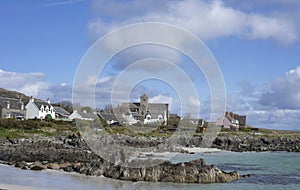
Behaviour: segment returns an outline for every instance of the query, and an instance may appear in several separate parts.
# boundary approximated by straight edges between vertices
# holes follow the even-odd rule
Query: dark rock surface
[[[222,171],[213,165],[206,165],[204,160],[200,159],[192,161],[175,164],[168,161],[160,161],[159,164],[149,165],[149,167],[145,167],[144,162],[154,162],[158,160],[147,159],[149,160],[133,160],[131,164],[135,165],[135,168],[124,166],[115,165],[103,159],[92,152],[81,138],[76,135],[71,135],[64,137],[47,137],[35,136],[31,138],[23,139],[10,139],[0,138],[0,159],[2,163],[13,165],[22,169],[41,170],[48,168],[49,169],[62,170],[69,172],[76,172],[87,175],[103,176],[116,179],[136,181],[165,182],[190,183],[221,183],[234,181],[239,179],[240,177],[236,171],[228,173]],[[140,139],[132,139],[137,144],[139,144]],[[158,143],[154,141],[153,144]]]
[[[227,135],[218,136],[215,140],[212,146],[212,148],[218,148],[224,150],[240,152],[251,151],[259,151],[257,152],[266,151],[279,151],[296,152],[300,152],[300,137],[284,137],[276,136],[278,137],[273,137],[254,135],[233,135],[225,134]]]
[[[123,145],[127,147],[144,148],[153,147],[161,145],[165,146],[165,151],[177,151],[173,148],[177,146],[192,147],[201,147],[202,144],[204,144],[208,147],[213,148],[217,148],[223,150],[233,151],[237,152],[254,151],[260,152],[265,151],[279,151],[296,152],[300,152],[300,133],[295,134],[291,135],[278,135],[274,136],[254,134],[238,133],[237,134],[231,133],[223,133],[218,135],[215,139],[211,140],[212,144],[206,144],[202,142],[202,136],[196,136],[190,139],[187,139],[183,137],[179,137],[174,140],[174,142],[170,141],[166,141],[162,138],[129,137],[119,136],[113,136],[114,142],[118,144]]]

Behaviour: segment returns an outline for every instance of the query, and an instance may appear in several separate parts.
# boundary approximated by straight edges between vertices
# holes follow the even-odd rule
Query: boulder
[[[56,163],[50,163],[47,168],[49,169],[58,170],[60,169],[60,165]]]
[[[34,170],[38,171],[43,170],[47,168],[47,165],[43,165],[43,164],[37,161],[35,162],[31,165],[30,164],[30,169],[33,170]]]

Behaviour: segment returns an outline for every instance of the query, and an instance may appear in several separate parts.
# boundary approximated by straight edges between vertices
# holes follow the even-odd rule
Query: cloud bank
[[[5,71],[0,69],[0,87],[1,87],[8,90],[12,90],[24,93],[25,95],[30,96],[37,97],[43,99],[50,98],[55,101],[67,100],[71,100],[71,86],[67,84],[63,83],[59,84],[52,84],[48,82],[45,81],[46,74],[38,72],[36,73],[21,73]]]
[[[299,38],[299,32],[298,21],[293,16],[280,12],[271,12],[267,13],[255,12],[250,13],[238,7],[232,7],[233,3],[225,1],[181,0],[183,1],[153,1],[147,0],[143,1],[135,0],[126,1],[108,0],[95,0],[93,6],[94,13],[99,16],[95,19],[90,21],[88,25],[89,32],[95,39],[107,32],[122,26],[132,23],[150,21],[168,23],[176,25],[194,33],[203,40],[210,40],[230,36],[238,36],[252,40],[270,39],[280,44],[286,45],[296,42]]]
[[[227,102],[227,109],[230,111],[234,111],[248,116],[247,118],[250,124],[258,126],[279,129],[295,129],[300,130],[299,126],[300,118],[300,66],[297,67],[286,72],[285,76],[280,77],[275,79],[269,83],[266,87],[254,87],[250,82],[244,81],[240,83],[240,91],[237,93],[232,93],[228,95]]]

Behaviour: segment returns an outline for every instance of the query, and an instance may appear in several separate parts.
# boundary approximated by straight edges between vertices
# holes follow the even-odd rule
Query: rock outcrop
[[[0,139],[0,159],[2,163],[14,165],[22,169],[41,170],[48,168],[49,169],[62,170],[69,172],[77,172],[82,174],[99,176],[100,175],[111,178],[123,180],[139,181],[160,182],[194,183],[221,183],[234,181],[239,179],[240,177],[236,171],[228,173],[221,170],[213,165],[206,165],[203,159],[194,160],[189,162],[184,162],[175,164],[165,160],[165,161],[160,160],[159,164],[149,164],[149,167],[145,167],[145,162],[149,163],[158,162],[158,160],[154,160],[150,158],[145,160],[134,160],[130,164],[136,167],[132,167],[115,165],[103,159],[91,151],[81,138],[75,135],[70,136],[57,138],[41,137],[34,137],[27,139],[17,139],[9,140],[4,138]]]
[[[281,151],[296,152],[300,152],[300,137],[279,137],[281,136],[274,137],[262,136],[256,135],[258,136],[246,135],[233,135],[225,134],[227,135],[218,136],[215,140],[212,146],[212,148],[216,148],[224,150],[239,152],[251,151],[255,151],[259,152],[264,151]]]

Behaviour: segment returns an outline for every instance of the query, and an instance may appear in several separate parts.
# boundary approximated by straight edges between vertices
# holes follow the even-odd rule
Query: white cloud
[[[12,90],[19,91],[28,95],[33,96],[37,96],[39,91],[40,90],[46,88],[47,84],[43,82],[42,81],[45,76],[44,74],[39,72],[33,73],[22,73],[10,72],[1,70],[0,73],[0,86],[6,89]]]
[[[173,98],[168,96],[161,95],[157,95],[152,97],[149,99],[150,104],[151,103],[165,103],[172,104]]]
[[[272,82],[267,92],[263,93],[259,101],[261,105],[266,106],[273,107],[281,109],[300,109],[300,66],[298,66],[298,67],[287,72],[285,77],[283,78],[279,78]]]
[[[197,97],[193,96],[189,96],[187,101],[183,100],[181,100],[183,104],[182,112],[183,112],[182,114],[187,117],[195,118],[196,119],[200,117],[200,102]]]
[[[268,109],[266,110],[254,110],[247,112],[247,116],[248,124],[253,125],[251,126],[270,128],[275,129],[296,130],[300,130],[299,124],[300,120],[300,110],[279,109]]]
[[[197,106],[197,107],[200,106],[200,102],[197,98],[193,96],[189,96],[189,105],[194,106],[192,107]]]
[[[34,73],[22,73],[12,72],[0,70],[0,86],[5,89],[10,90],[12,90],[24,93],[25,95],[30,96],[36,97],[42,99],[50,98],[55,101],[66,100],[70,100],[71,96],[71,86],[64,83],[60,84],[52,84],[44,81],[45,75],[46,74],[38,72]]]
[[[173,63],[178,65],[182,63],[181,60],[181,53],[175,50],[159,45],[144,44],[144,45],[135,46],[131,48],[129,48],[119,53],[115,61],[112,66],[114,70],[122,70],[129,66],[131,64],[137,61],[140,61],[147,58],[154,58],[169,61],[167,62]],[[147,71],[156,71],[156,72],[164,70],[159,64],[155,64],[156,60],[152,59],[152,60],[147,63],[149,64],[143,64],[139,66],[138,64],[135,65],[135,69],[139,69]]]
[[[274,39],[282,44],[289,44],[298,40],[299,36],[299,35],[296,30],[294,24],[296,23],[292,23],[289,19],[279,15],[274,15],[274,17],[259,15],[253,15],[249,17],[249,26],[250,32],[247,34],[250,39]]]
[[[253,126],[270,128],[277,129],[293,129],[300,130],[299,124],[300,120],[300,65],[294,69],[289,70],[284,77],[274,79],[269,85],[268,89],[262,89],[255,87],[250,83],[246,81],[240,82],[241,91],[230,95],[227,98],[227,107],[228,111],[232,111],[241,114],[247,115],[247,120],[248,124]]]
[[[214,39],[229,36],[237,36],[246,37],[250,39],[271,39],[282,44],[289,44],[298,40],[299,36],[299,30],[296,26],[298,21],[285,12],[269,13],[248,12],[241,10],[236,7],[227,5],[222,1],[217,1],[189,0],[161,2],[157,5],[157,1],[139,1],[135,0],[129,1],[114,1],[110,2],[101,0],[96,0],[94,6],[95,12],[99,12],[99,17],[95,20],[89,22],[89,31],[98,37],[103,35],[105,31],[109,31],[113,28],[116,28],[131,23],[147,21],[153,21],[169,23],[179,26],[191,31],[204,40]],[[109,23],[104,21],[101,17],[110,18]]]
[[[244,114],[246,112],[251,109],[251,107],[245,99],[238,94],[236,93],[231,93],[227,98],[227,110],[230,111],[236,112],[240,114]]]

